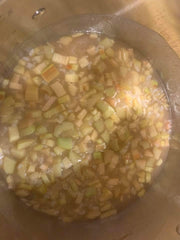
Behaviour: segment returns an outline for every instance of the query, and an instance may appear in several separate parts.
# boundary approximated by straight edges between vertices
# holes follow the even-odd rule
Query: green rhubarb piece
[[[36,129],[36,134],[39,135],[47,133],[48,129],[47,131],[47,127],[43,126],[38,126]]]
[[[47,119],[51,118],[55,115],[61,112],[62,112],[63,109],[62,109],[61,105],[54,107],[44,113],[44,117]]]
[[[105,142],[106,143],[110,142],[109,141],[109,133],[106,131],[102,133],[101,136],[102,138]]]
[[[20,132],[22,137],[30,135],[34,133],[36,128],[34,127],[36,126],[32,125],[28,127],[21,130],[21,132]]]
[[[96,188],[94,187],[88,187],[85,192],[85,196],[88,198],[93,196],[96,195]]]
[[[107,96],[110,97],[114,97],[116,93],[116,89],[112,87],[110,88],[105,89],[105,91],[104,91]]]
[[[119,151],[120,150],[119,147],[119,143],[117,138],[113,138],[112,140],[111,138],[110,144],[109,144],[111,149],[114,151]]]
[[[65,103],[70,102],[70,98],[69,95],[65,95],[59,98],[58,99],[58,103],[61,104]]]
[[[108,118],[112,116],[114,113],[114,109],[106,102],[101,100],[99,101],[98,101],[96,105],[99,110],[103,113],[104,118]]]
[[[32,118],[41,118],[42,116],[42,112],[39,110],[34,110],[36,111],[32,111],[31,114]]]
[[[52,170],[54,175],[54,177],[60,177],[62,173],[62,162],[60,158],[58,158],[53,166]]]
[[[70,160],[73,164],[78,163],[78,162],[81,158],[78,154],[71,150],[69,154],[69,158]]]
[[[100,119],[94,123],[94,126],[99,133],[102,133],[104,129],[104,121],[101,119]]]
[[[100,152],[94,152],[93,154],[93,158],[96,159],[102,159],[102,153]]]
[[[112,130],[114,128],[114,124],[112,119],[106,119],[105,121],[105,125],[108,130]]]
[[[34,149],[36,151],[40,151],[45,147],[41,144],[39,144],[35,146]]]
[[[93,84],[93,88],[94,88],[99,91],[102,92],[104,91],[104,85],[101,83],[97,83],[99,82]]]
[[[99,94],[95,94],[88,99],[87,102],[87,108],[89,109],[93,107],[103,96],[103,94],[101,93],[97,93]]]
[[[62,155],[62,154],[64,151],[65,150],[58,146],[54,147],[53,149],[56,155]]]
[[[62,147],[64,149],[68,149],[66,150],[72,149],[73,145],[73,143],[72,138],[58,138],[57,141],[58,146]]]
[[[79,131],[78,133],[77,129],[72,129],[74,130],[69,130],[65,131],[62,133],[62,137],[67,137],[78,138],[79,136]]]
[[[63,123],[56,126],[54,130],[54,136],[57,137],[62,133],[62,132],[72,130],[70,131],[74,130],[74,126],[73,123],[69,122],[63,122]]]
[[[47,139],[53,138],[53,134],[51,133],[46,133],[42,135],[41,134],[40,139],[44,139],[42,140]]]
[[[19,150],[30,147],[34,142],[34,140],[32,139],[21,139],[23,140],[19,140],[17,144],[17,149]]]
[[[89,91],[84,95],[83,99],[84,98],[88,98],[93,95],[96,94],[97,90],[96,92],[96,89],[93,89]]]
[[[21,159],[25,157],[26,153],[25,149],[19,150],[14,147],[12,148],[10,149],[12,150],[10,150],[13,157],[19,159]]]

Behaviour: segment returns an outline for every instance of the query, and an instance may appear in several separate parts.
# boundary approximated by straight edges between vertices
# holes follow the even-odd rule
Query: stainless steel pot
[[[116,15],[81,15],[64,20],[57,24],[52,24],[55,21],[48,21],[48,16],[44,17],[44,22],[38,22],[38,17],[33,23],[30,16],[29,21],[25,22],[20,12],[18,11],[16,23],[9,23],[7,18],[5,23],[0,23],[0,31],[2,34],[7,23],[8,30],[8,34],[1,35],[1,41],[4,47],[0,54],[2,74],[7,74],[8,67],[17,59],[11,56],[15,44],[20,43],[19,47],[16,46],[13,56],[17,56],[31,47],[47,40],[53,40],[62,35],[77,31],[97,31],[122,40],[140,52],[151,60],[154,67],[160,74],[167,92],[172,109],[173,129],[171,145],[167,160],[160,175],[149,190],[142,199],[136,201],[119,214],[103,221],[98,220],[86,223],[81,223],[65,224],[60,222],[55,218],[37,212],[28,208],[10,192],[7,189],[2,179],[0,183],[0,239],[5,240],[57,240],[61,239],[66,240],[149,240],[178,240],[180,237],[178,233],[180,229],[179,225],[180,221],[180,177],[179,144],[177,140],[177,134],[180,129],[180,89],[179,85],[180,69],[180,61],[178,57],[160,35],[133,21],[119,17]],[[37,33],[33,37],[24,42],[25,37],[32,34],[35,30]],[[50,27],[37,31],[45,25],[52,23]],[[54,13],[58,14],[58,9],[53,6]],[[17,32],[12,35],[16,28],[17,23],[19,23]],[[75,5],[68,7],[69,13]],[[19,1],[18,4],[24,5],[23,1]],[[101,5],[103,1],[99,1],[99,6],[101,9]],[[64,2],[60,0],[62,7]],[[54,4],[59,3],[56,0]]]

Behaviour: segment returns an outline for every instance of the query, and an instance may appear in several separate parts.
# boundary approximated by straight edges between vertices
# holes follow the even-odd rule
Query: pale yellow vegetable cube
[[[49,62],[50,61],[46,60],[36,66],[33,70],[34,73],[38,75],[40,75],[45,68],[46,68],[49,63]]]
[[[84,35],[84,33],[83,33],[77,32],[79,33],[75,33],[71,36],[74,38],[80,37]]]
[[[49,83],[50,82],[56,78],[58,77],[59,73],[58,69],[52,64],[50,65],[46,68],[45,68],[41,74],[41,75],[45,81]]]
[[[9,128],[9,141],[12,142],[19,140],[20,136],[19,135],[19,131],[17,126],[12,126],[10,127]]]
[[[94,46],[91,47],[87,49],[87,53],[92,56],[96,55],[97,53],[97,48]]]
[[[24,74],[25,69],[24,66],[20,65],[16,65],[14,69],[14,73],[15,72],[19,74]]]
[[[25,100],[27,101],[34,102],[38,102],[39,98],[39,90],[37,86],[33,85],[27,85],[25,92]]]
[[[110,48],[114,45],[114,40],[107,38],[103,39],[100,43],[100,45],[104,47],[105,49]]]
[[[91,33],[90,36],[91,39],[97,39],[98,38],[98,34],[96,33]]]
[[[77,59],[78,61],[77,57],[71,56],[69,56],[69,64],[77,64]]]
[[[59,43],[60,43],[65,46],[69,45],[72,41],[72,37],[66,36],[62,37],[61,37],[59,41]]]
[[[51,87],[57,96],[58,97],[60,97],[66,94],[66,92],[64,88],[60,82],[58,81],[57,81],[51,85]]]
[[[69,169],[72,165],[71,161],[66,157],[63,159],[63,164],[65,169]]]
[[[52,59],[53,62],[58,63],[63,65],[67,65],[69,60],[69,57],[61,55],[57,53],[54,53]]]
[[[73,83],[69,83],[68,86],[69,93],[73,96],[76,96],[78,90],[77,85],[76,87]]]
[[[65,78],[66,82],[73,83],[78,81],[78,75],[75,73],[67,73],[65,76]]]
[[[4,157],[3,162],[3,168],[6,174],[12,174],[14,172],[16,164],[16,161],[8,157]]]
[[[87,111],[86,109],[82,109],[80,113],[77,115],[78,119],[82,119],[80,120],[84,119],[85,115],[86,117]]]
[[[51,107],[55,102],[57,98],[55,96],[51,96],[45,104],[42,109],[42,111],[46,111],[50,109]]]
[[[82,57],[79,61],[80,67],[83,68],[87,67],[89,64],[89,62],[86,56]]]
[[[13,82],[11,81],[9,85],[10,90],[11,89],[18,90],[22,90],[22,84],[21,84],[17,82]]]

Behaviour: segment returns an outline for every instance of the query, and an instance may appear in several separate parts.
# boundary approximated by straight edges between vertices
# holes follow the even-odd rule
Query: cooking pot
[[[121,17],[117,15],[80,15],[64,19],[56,24],[52,24],[45,28],[42,27],[47,25],[48,20],[45,16],[45,23],[40,23],[38,18],[47,10],[41,7],[38,11],[32,13],[33,21],[31,18],[26,22],[23,21],[23,15],[27,10],[23,1],[17,1],[24,7],[22,16],[18,11],[17,20],[15,23],[9,22],[7,17],[6,23],[1,23],[0,28],[1,35],[3,46],[0,56],[1,64],[1,75],[6,77],[18,57],[31,48],[47,41],[56,40],[59,36],[75,32],[82,31],[86,32],[93,31],[102,33],[114,38],[118,38],[139,51],[150,60],[153,66],[160,75],[170,103],[172,115],[172,132],[170,148],[167,159],[160,174],[147,192],[144,197],[134,202],[117,215],[104,220],[97,220],[89,222],[75,223],[63,223],[54,218],[35,211],[25,206],[12,192],[8,191],[2,178],[0,182],[0,239],[3,240],[64,240],[162,240],[176,240],[180,239],[180,198],[180,176],[179,171],[180,167],[179,154],[180,144],[178,141],[178,133],[180,129],[180,89],[179,85],[180,69],[180,61],[177,55],[160,35],[149,29],[129,19]],[[34,31],[38,32],[24,42],[26,35],[32,35]],[[16,29],[16,23],[20,24],[21,31]],[[72,9],[76,5],[72,4],[68,9]],[[8,34],[4,31],[7,24]],[[58,15],[58,9],[54,12]],[[55,4],[59,1],[57,1],[51,4]],[[102,1],[100,1],[100,7],[101,7]],[[39,32],[39,23],[41,27]]]

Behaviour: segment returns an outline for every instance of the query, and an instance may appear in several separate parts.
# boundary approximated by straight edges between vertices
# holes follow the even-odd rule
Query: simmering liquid
[[[57,42],[49,43],[31,50],[28,55],[21,58],[13,70],[12,78],[2,80],[0,95],[0,108],[1,140],[0,144],[1,160],[0,164],[9,188],[28,205],[39,211],[56,216],[67,222],[78,220],[105,218],[115,214],[134,198],[143,196],[146,188],[152,181],[153,176],[159,169],[165,159],[169,144],[170,128],[170,121],[169,108],[166,97],[150,63],[118,41],[94,33],[88,34],[79,33],[74,35],[61,37]]]

